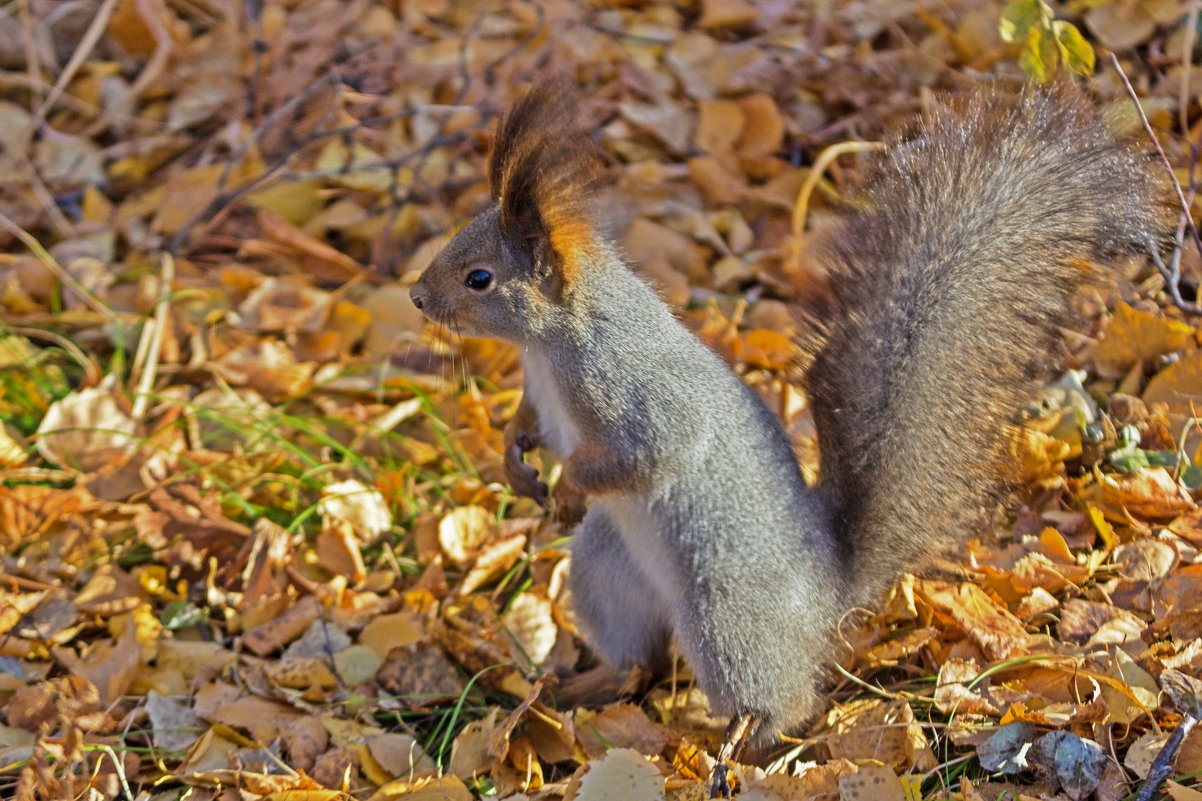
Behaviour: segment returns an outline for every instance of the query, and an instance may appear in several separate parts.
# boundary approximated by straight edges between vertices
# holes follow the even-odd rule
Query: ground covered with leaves
[[[581,85],[584,122],[612,157],[616,179],[606,225],[683,318],[780,412],[812,472],[815,434],[797,372],[790,302],[807,279],[801,230],[820,231],[846,210],[867,155],[818,158],[831,144],[877,140],[940,101],[938,92],[1083,62],[1090,44],[1117,54],[1192,204],[1202,76],[1191,75],[1198,5],[1176,0],[1094,0],[1056,9],[1074,28],[1039,17],[1039,3],[887,0],[805,4],[746,0],[595,3],[507,0],[8,0],[0,9],[0,796],[28,799],[675,799],[702,799],[725,722],[711,718],[683,663],[650,689],[640,675],[582,692],[592,659],[578,637],[564,588],[570,527],[504,486],[500,430],[519,402],[520,370],[511,348],[424,328],[406,288],[456,227],[487,201],[484,166],[496,117],[534,76],[557,69]],[[1175,801],[1202,800],[1202,737],[1188,733],[1202,714],[1202,512],[1198,509],[1202,332],[1190,312],[1200,259],[1190,246],[1178,265],[1124,264],[1115,287],[1081,299],[1083,324],[1061,338],[1066,375],[1031,409],[1020,456],[1027,488],[981,539],[922,577],[904,577],[880,609],[840,630],[826,715],[731,775],[744,799],[1133,799],[1152,771]],[[1120,129],[1142,130],[1119,73],[1102,58],[1093,89]]]

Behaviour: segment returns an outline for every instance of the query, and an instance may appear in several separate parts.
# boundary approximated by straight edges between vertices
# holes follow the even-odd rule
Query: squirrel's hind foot
[[[712,772],[711,798],[730,798],[731,791],[727,781],[728,763],[739,756],[748,742],[752,740],[763,722],[762,716],[752,712],[746,712],[733,717],[728,727],[724,741],[717,754],[716,763]]]

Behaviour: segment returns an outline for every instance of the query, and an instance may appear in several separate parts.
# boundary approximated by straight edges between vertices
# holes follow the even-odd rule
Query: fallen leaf
[[[391,512],[382,494],[377,490],[367,486],[354,478],[328,485],[322,491],[319,509],[325,527],[347,526],[364,545],[371,544],[392,527],[393,522]]]
[[[277,618],[262,624],[244,633],[241,637],[242,644],[257,654],[263,656],[279,649],[304,633],[317,618],[318,608],[316,599],[311,596],[304,596]]]
[[[438,526],[438,540],[444,552],[456,565],[466,566],[478,550],[493,534],[493,516],[483,507],[469,505],[455,508],[442,518]]]
[[[135,436],[136,424],[113,394],[100,388],[86,388],[75,392],[52,404],[47,410],[37,429],[37,448],[40,455],[51,463],[61,467],[87,472],[96,470],[118,455],[137,448],[139,443]]]
[[[907,801],[907,797],[903,786],[893,769],[885,765],[861,765],[859,772],[841,777],[838,781],[840,801]]]
[[[1010,774],[1021,772],[1029,767],[1029,753],[1036,736],[1036,729],[1028,723],[1016,722],[1003,725],[977,749],[977,755],[983,768],[991,772],[1000,772]]]
[[[146,696],[146,710],[150,719],[153,741],[156,748],[168,752],[183,752],[190,748],[207,728],[206,724],[187,702],[180,699],[165,697],[152,690]]]
[[[392,649],[375,675],[381,687],[403,704],[411,708],[426,708],[448,698],[457,698],[462,691],[463,685],[455,668],[438,647],[430,643],[419,642]]]
[[[564,801],[659,801],[665,798],[664,778],[658,769],[634,749],[616,748],[608,752],[605,756],[582,767],[573,777],[564,796]]]
[[[870,758],[901,769],[928,768],[935,763],[925,736],[915,720],[912,711],[904,701],[887,702],[879,699],[864,699],[839,706],[829,712],[825,720],[832,733],[824,738],[833,757],[851,760]]]
[[[1101,373],[1115,377],[1123,375],[1136,362],[1151,360],[1165,354],[1182,350],[1195,344],[1196,330],[1185,322],[1132,307],[1120,301],[1116,307],[1105,333],[1094,354],[1094,359]]]
[[[969,583],[962,583],[955,587],[938,587],[925,594],[927,599],[936,609],[946,612],[952,620],[972,637],[991,659],[1005,659],[1022,652],[1029,646],[1030,638],[1022,622],[1006,609],[1002,607],[977,586]]]

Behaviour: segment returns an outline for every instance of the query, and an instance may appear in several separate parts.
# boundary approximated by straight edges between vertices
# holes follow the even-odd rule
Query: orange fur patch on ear
[[[585,262],[586,251],[592,239],[592,227],[583,220],[571,220],[549,225],[549,239],[552,249],[559,255],[564,279],[570,282]]]
[[[502,120],[490,162],[490,189],[499,206],[502,232],[516,241],[524,241],[533,234],[547,237],[550,246],[558,256],[563,281],[570,282],[575,272],[583,266],[587,249],[594,236],[595,225],[589,210],[589,203],[604,173],[601,152],[576,122],[576,88],[566,78],[550,78],[537,83]]]

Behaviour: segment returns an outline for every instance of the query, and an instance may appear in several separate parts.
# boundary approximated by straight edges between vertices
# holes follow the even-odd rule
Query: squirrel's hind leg
[[[606,663],[619,667],[641,666],[655,673],[665,673],[669,666],[669,647],[671,635],[670,610],[629,553],[614,522],[602,504],[594,503],[589,508],[574,537],[572,545],[572,562],[569,583],[576,617],[587,641]]]

